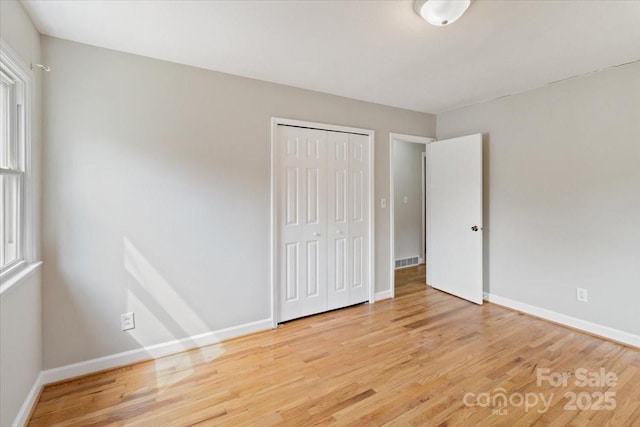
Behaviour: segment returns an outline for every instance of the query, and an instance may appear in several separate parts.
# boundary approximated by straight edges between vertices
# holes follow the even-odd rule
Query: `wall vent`
[[[410,257],[412,258],[399,259],[395,261],[395,267],[396,269],[408,267],[415,266],[420,264],[420,260],[419,257]]]

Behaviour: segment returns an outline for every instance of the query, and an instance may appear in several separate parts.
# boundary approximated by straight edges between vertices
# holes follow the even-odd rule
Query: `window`
[[[28,79],[20,68],[8,54],[3,43],[0,59],[0,199],[1,203],[0,216],[0,277],[4,277],[11,271],[17,269],[26,262],[25,251],[26,200],[27,142],[26,111],[25,107]]]

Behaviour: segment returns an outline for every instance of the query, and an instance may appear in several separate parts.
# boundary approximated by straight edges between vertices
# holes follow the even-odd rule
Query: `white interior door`
[[[483,302],[483,271],[482,190],[482,136],[478,134],[434,142],[428,145],[429,176],[427,202],[428,207],[427,252],[427,283],[435,288],[479,304]]]
[[[278,177],[277,182],[277,267],[278,321],[285,321],[363,302],[369,298],[370,280],[370,186],[369,167],[370,145],[368,136],[349,133],[278,125],[277,134]]]
[[[327,226],[328,244],[328,310],[364,302],[368,299],[369,279],[368,259],[369,237],[369,221],[368,204],[369,190],[368,161],[368,136],[339,132],[328,132],[328,222]]]
[[[369,158],[370,154],[369,150],[368,137],[364,135],[348,134],[349,140],[349,177],[350,175],[348,202],[350,248],[349,261],[349,305],[366,301],[368,297],[369,281],[369,238],[370,219],[369,212],[369,188],[370,178],[368,172]]]
[[[329,241],[327,250],[328,256],[328,309],[333,309],[349,305],[349,289],[350,277],[349,258],[351,243],[349,235],[349,134],[338,132],[328,132],[328,139],[328,225],[327,232]]]
[[[279,320],[284,321],[321,312],[327,310],[327,237],[326,191],[327,153],[327,132],[320,130],[278,126],[279,170],[279,210],[278,221],[279,237],[278,248],[279,258],[278,262],[279,304]]]

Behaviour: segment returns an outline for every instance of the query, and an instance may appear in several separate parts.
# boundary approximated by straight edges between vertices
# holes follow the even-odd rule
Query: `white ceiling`
[[[413,12],[412,1],[83,1],[22,1],[41,33],[60,38],[253,78],[419,111],[436,113],[538,87],[551,82],[640,59],[640,1],[570,1],[566,0],[504,1],[473,0],[464,17],[447,27],[432,27]]]

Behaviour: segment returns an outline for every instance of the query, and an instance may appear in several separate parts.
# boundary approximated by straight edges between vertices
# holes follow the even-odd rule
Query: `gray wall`
[[[36,271],[0,295],[0,347],[2,354],[0,361],[0,426],[11,426],[42,368],[41,300],[41,284],[40,269]]]
[[[401,259],[418,256],[422,258],[424,254],[422,247],[422,154],[425,150],[426,145],[396,140],[393,147],[394,189],[394,259]],[[403,202],[406,195],[407,203]]]
[[[0,360],[0,426],[10,426],[42,368],[41,301],[41,287],[40,272],[36,271],[0,295],[0,349],[2,353]],[[0,35],[20,57],[27,66],[32,62],[40,63],[40,36],[20,4],[15,1],[4,1],[0,2]],[[34,91],[32,100],[32,132],[33,168],[32,172],[35,183],[36,217],[38,217],[40,170],[40,145],[41,135],[40,82],[41,72],[32,73]],[[36,256],[39,257],[39,246],[36,241]],[[39,220],[35,228],[39,230]]]
[[[434,136],[434,116],[233,76],[51,38],[43,37],[44,60],[53,68],[45,83],[44,212],[43,216],[45,265],[43,278],[44,366],[50,368],[270,317],[269,259],[270,213],[270,118],[275,116],[374,129],[375,133],[375,186],[376,290],[389,289],[389,209],[379,209],[381,197],[389,198],[388,144],[389,132]],[[120,331],[119,315],[134,307],[138,323],[133,333]]]
[[[485,176],[485,288],[493,294],[636,334],[640,334],[640,225],[640,63],[634,63],[505,98],[437,115],[438,139],[477,133],[484,133]],[[589,289],[589,304],[576,302],[576,286]]]

